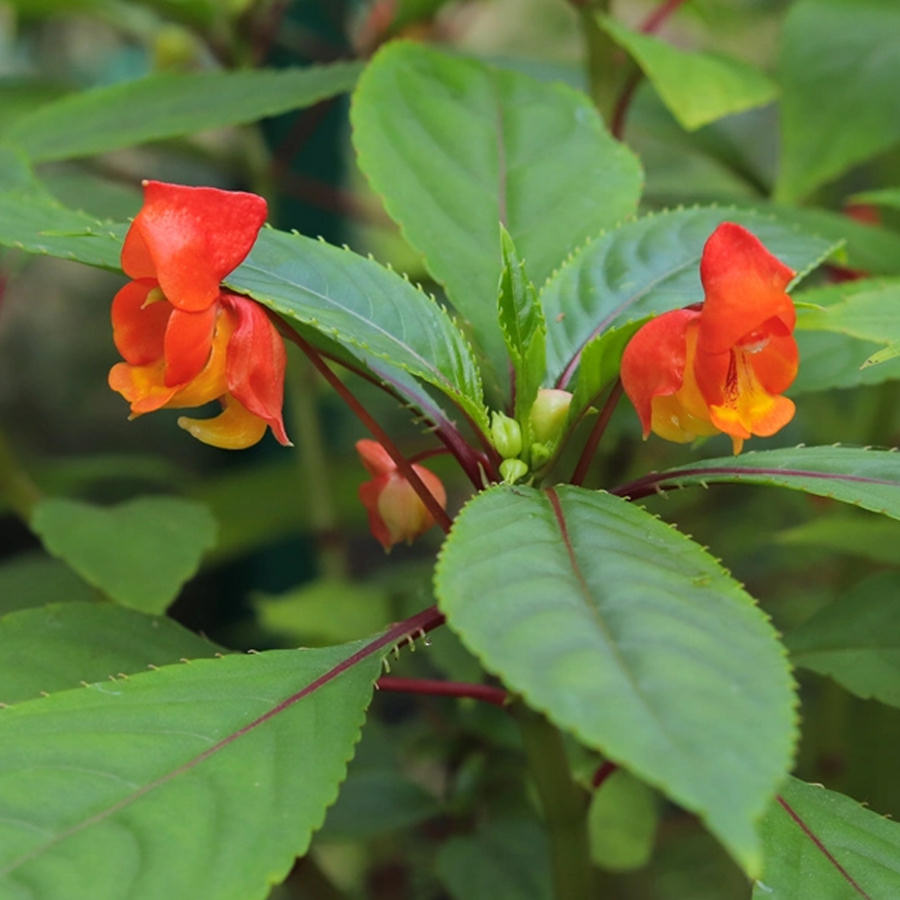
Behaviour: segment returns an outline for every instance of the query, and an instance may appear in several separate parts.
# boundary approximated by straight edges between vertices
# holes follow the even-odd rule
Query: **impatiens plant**
[[[879,0],[798,0],[789,7],[775,80],[744,60],[673,47],[660,28],[686,23],[692,3],[665,2],[644,20],[627,4],[541,0],[586,37],[586,71],[498,63],[429,42],[468,20],[449,3],[370,3],[346,35],[360,62],[252,69],[314,28],[290,3],[147,5],[128,27],[152,21],[155,57],[221,68],[153,74],[5,110],[0,89],[0,241],[14,298],[21,250],[111,271],[88,290],[115,296],[92,383],[120,393],[103,435],[145,451],[139,458],[107,453],[80,467],[40,462],[0,438],[0,498],[38,548],[0,565],[0,898],[84,900],[289,897],[616,898],[891,898],[900,896],[900,826],[878,813],[897,810],[900,461],[896,396],[900,246],[890,193],[860,193],[883,170],[900,177],[900,159],[886,157],[826,189],[821,186],[900,142],[883,120],[897,104],[881,81],[857,85],[805,60],[879,46],[897,15]],[[348,90],[352,148],[328,144],[323,158],[358,167],[337,186],[290,169],[301,145]],[[870,131],[814,158],[800,113],[849,128],[857,102]],[[344,235],[292,206],[298,197],[346,215]],[[881,204],[870,225],[835,210],[851,187],[858,203]],[[772,108],[783,118],[779,169],[764,161]],[[258,119],[301,109],[286,136]],[[95,156],[156,141],[148,154]],[[67,205],[60,170],[81,187]],[[215,126],[225,149],[193,134]],[[171,413],[218,403],[210,417]]]

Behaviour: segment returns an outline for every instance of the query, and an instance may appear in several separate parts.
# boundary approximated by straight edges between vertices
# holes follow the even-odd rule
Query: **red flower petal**
[[[166,365],[165,370],[165,384],[169,386],[183,385],[195,378],[205,367],[210,355],[214,330],[219,309],[217,303],[200,312],[187,312],[177,309],[172,310],[165,334],[164,349]]]
[[[653,397],[673,394],[680,388],[683,381],[686,356],[686,332],[688,325],[700,315],[699,311],[691,309],[679,309],[664,313],[648,322],[638,330],[624,350],[621,366],[621,378],[624,389],[639,415],[645,438],[651,430],[652,403]]]
[[[396,470],[396,464],[382,444],[376,441],[368,439],[362,439],[356,442],[355,447],[360,457],[361,462],[369,473],[377,477],[390,474]]]
[[[218,297],[220,283],[248,254],[266,217],[266,200],[254,194],[203,187],[190,187],[150,181],[144,184],[144,205],[132,224],[123,246],[122,266],[133,277],[155,277],[169,301],[178,309],[196,312],[209,307]]]
[[[163,354],[164,337],[172,307],[167,301],[159,300],[145,305],[148,293],[157,286],[152,280],[131,281],[118,291],[113,300],[111,314],[115,346],[127,363],[134,365],[144,365],[159,359]]]
[[[758,353],[750,354],[750,361],[760,383],[767,392],[774,395],[782,393],[792,384],[797,374],[799,361],[797,343],[791,335],[773,335],[766,346]]]
[[[793,271],[770,253],[754,235],[737,224],[727,222],[718,226],[706,243],[701,260],[700,273],[705,292],[705,299],[700,320],[698,352],[722,353],[734,346],[745,336],[758,329],[770,318],[779,318],[788,332],[793,329],[796,317],[793,305],[785,290],[794,275]]]
[[[282,420],[283,391],[286,355],[283,341],[263,308],[255,302],[245,297],[223,293],[221,302],[237,316],[237,326],[228,344],[226,371],[229,391],[249,411],[267,422],[281,445],[291,445]]]
[[[358,495],[367,512],[370,530],[373,535],[381,544],[385,551],[389,551],[394,542],[389,531],[378,510],[378,499],[390,479],[390,475],[383,475],[360,485]]]

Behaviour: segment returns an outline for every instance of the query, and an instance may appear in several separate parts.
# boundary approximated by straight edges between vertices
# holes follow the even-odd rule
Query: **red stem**
[[[316,368],[387,452],[403,476],[414,489],[437,524],[448,534],[453,522],[444,509],[422,481],[411,464],[388,435],[330,368],[315,349],[295,331],[292,338]]]
[[[609,760],[607,760],[597,769],[592,779],[592,788],[599,789],[603,784],[618,768],[617,764]]]
[[[488,473],[494,472],[495,480],[500,480],[491,461],[468,445],[451,422],[444,417],[436,415],[437,410],[431,411],[423,409],[426,421],[435,435],[456,459],[476,490],[481,490],[484,486],[482,474],[479,468],[479,462]],[[364,369],[353,366],[324,352],[318,351],[320,356],[342,366],[386,393],[402,405],[407,405],[409,401],[390,385],[388,375],[372,374]],[[303,349],[298,333],[292,326],[279,315],[270,310],[270,315],[283,336]]]
[[[616,139],[621,139],[624,131],[625,119],[636,89],[643,76],[641,70],[637,69],[624,85],[615,105],[611,125],[611,132]],[[685,0],[666,0],[659,7],[648,15],[638,28],[643,34],[652,34],[674,13],[678,10]]]
[[[656,10],[650,13],[640,25],[640,32],[647,34],[654,33],[663,24],[667,18],[676,12],[686,0],[665,0]]]
[[[623,391],[621,380],[617,379],[611,390],[585,445],[572,476],[571,483],[575,485],[581,485],[586,475],[600,440],[604,433]]]
[[[396,692],[421,694],[437,696],[466,697],[503,707],[510,701],[510,695],[503,689],[487,685],[444,681],[429,679],[419,679],[385,676],[378,680],[377,687],[381,690]]]

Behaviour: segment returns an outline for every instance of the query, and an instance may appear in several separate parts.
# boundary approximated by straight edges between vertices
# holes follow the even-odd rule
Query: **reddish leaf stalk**
[[[596,771],[592,779],[592,788],[599,789],[604,783],[618,768],[617,764],[607,759]]]
[[[420,694],[436,696],[465,697],[487,702],[503,708],[510,700],[509,694],[503,689],[487,685],[426,679],[419,679],[385,676],[378,680],[377,687],[381,690],[395,692]]]
[[[659,7],[648,15],[640,25],[640,32],[647,34],[653,34],[664,23],[666,19],[676,12],[683,4],[686,0],[665,0]]]
[[[452,423],[444,417],[436,415],[436,411],[424,410],[426,421],[435,435],[456,459],[476,490],[481,490],[485,484],[480,466],[497,482],[499,479],[494,461],[470,447]],[[362,368],[356,367],[320,351],[315,351],[322,357],[340,365],[391,396],[402,405],[409,403],[398,390],[393,387],[388,375],[379,373],[375,376]],[[269,312],[282,335],[306,352],[297,331],[282,317],[271,311]],[[484,442],[484,438],[479,429],[467,418],[472,427]]]
[[[571,483],[575,485],[582,485],[598,445],[604,433],[623,391],[621,381],[617,379],[611,390],[585,445],[572,476]]]
[[[388,453],[400,472],[413,488],[431,515],[444,532],[448,533],[452,524],[451,519],[422,481],[410,463],[389,436],[330,368],[315,349],[303,338],[294,331],[292,339],[308,358],[314,366]]]

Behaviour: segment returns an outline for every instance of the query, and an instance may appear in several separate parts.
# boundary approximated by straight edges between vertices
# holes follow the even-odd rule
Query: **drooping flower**
[[[367,511],[371,533],[388,552],[394,544],[404,540],[409,543],[435,524],[435,520],[413,487],[398,469],[394,461],[382,445],[376,441],[363,439],[357,442],[355,446],[363,464],[373,478],[359,486],[359,497]],[[446,508],[446,492],[440,479],[426,467],[416,464],[412,468],[442,508]]]
[[[108,384],[130,403],[133,417],[160,409],[196,407],[218,399],[223,413],[211,419],[179,418],[178,424],[201,441],[221,448],[238,449],[256,444],[270,426],[279,443],[289,444],[282,420],[285,345],[262,307],[252,300],[223,290],[220,282],[243,261],[252,247],[268,212],[264,199],[253,194],[145,181],[144,204],[126,235],[121,256],[123,271],[132,278],[114,297],[111,314],[115,344],[125,361],[112,367]]]
[[[795,404],[781,395],[797,376],[798,350],[792,334],[797,315],[786,289],[795,272],[771,254],[755,236],[735,223],[723,223],[712,233],[703,250],[700,273],[705,295],[703,305],[675,310],[660,315],[641,327],[625,348],[620,372],[623,386],[639,414],[645,439],[651,431],[670,441],[687,442],[699,436],[722,432],[731,436],[735,455],[741,451],[744,440],[754,435],[769,437],[793,419]]]

